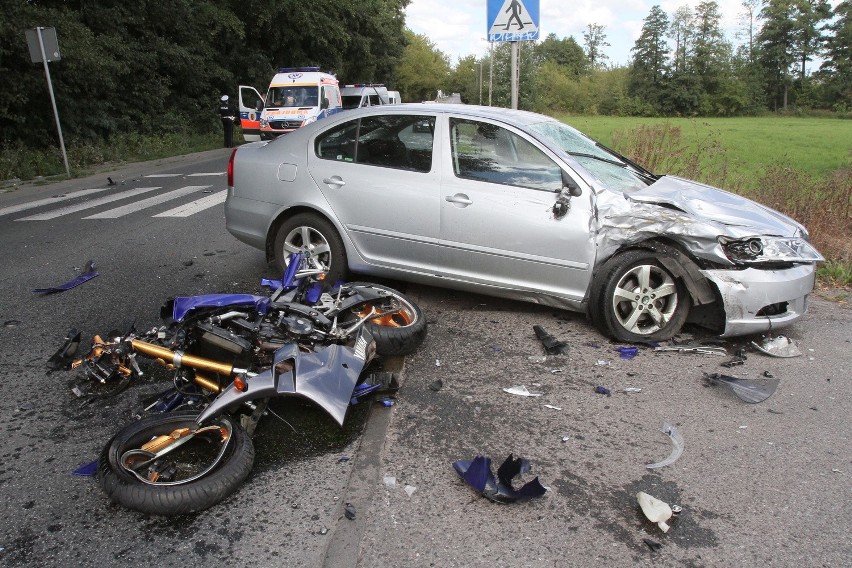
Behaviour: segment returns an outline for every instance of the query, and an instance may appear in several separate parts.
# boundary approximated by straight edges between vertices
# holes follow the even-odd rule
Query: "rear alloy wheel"
[[[337,281],[343,279],[347,270],[347,264],[345,250],[342,240],[336,230],[328,221],[312,213],[300,213],[287,220],[279,227],[274,244],[275,260],[281,270],[285,270],[291,254],[302,252],[309,268],[320,268],[325,271],[326,280],[332,284]]]
[[[603,269],[595,291],[591,297],[592,320],[606,333],[619,340],[632,342],[668,340],[679,331],[685,322],[691,305],[690,298],[683,285],[663,265],[652,252],[637,250],[618,255],[607,262]]]

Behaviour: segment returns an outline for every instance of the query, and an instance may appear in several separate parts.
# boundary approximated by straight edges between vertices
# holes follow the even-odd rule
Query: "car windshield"
[[[573,157],[590,173],[603,183],[607,188],[617,191],[635,191],[646,187],[657,179],[636,165],[631,163],[623,157],[609,150],[585,135],[570,126],[552,121],[548,121],[530,125],[529,129]]]
[[[314,85],[306,85],[301,86],[293,85],[279,86],[270,88],[267,98],[268,103],[267,108],[308,107],[313,107],[318,105],[318,86]]]

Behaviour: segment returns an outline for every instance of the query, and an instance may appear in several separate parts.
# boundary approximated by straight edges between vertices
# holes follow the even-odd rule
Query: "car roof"
[[[348,110],[346,116],[352,118],[363,115],[387,114],[392,113],[409,114],[413,112],[448,113],[476,118],[484,118],[502,122],[522,128],[531,124],[546,122],[560,123],[555,118],[532,112],[495,107],[461,104],[427,103],[405,103],[394,105]]]

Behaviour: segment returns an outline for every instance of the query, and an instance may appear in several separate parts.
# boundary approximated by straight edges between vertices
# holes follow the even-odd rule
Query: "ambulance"
[[[261,97],[259,93],[251,87],[240,86],[240,113],[244,138],[248,141],[270,140],[342,110],[342,104],[338,80],[333,74],[320,71],[318,67],[280,68],[272,79],[265,97]],[[255,128],[252,119],[258,120]]]

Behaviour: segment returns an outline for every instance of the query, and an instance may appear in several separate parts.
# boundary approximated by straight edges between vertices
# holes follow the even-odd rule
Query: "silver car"
[[[824,259],[810,244],[806,228],[782,214],[740,196],[682,178],[654,174],[555,119],[523,111],[462,105],[407,104],[347,111],[305,127],[275,141],[242,146],[232,154],[228,169],[227,229],[239,239],[259,249],[283,267],[290,252],[303,251],[334,280],[349,271],[483,293],[586,312],[602,331],[624,342],[668,339],[690,320],[725,336],[749,334],[789,325],[805,313],[815,278],[815,263]]]

